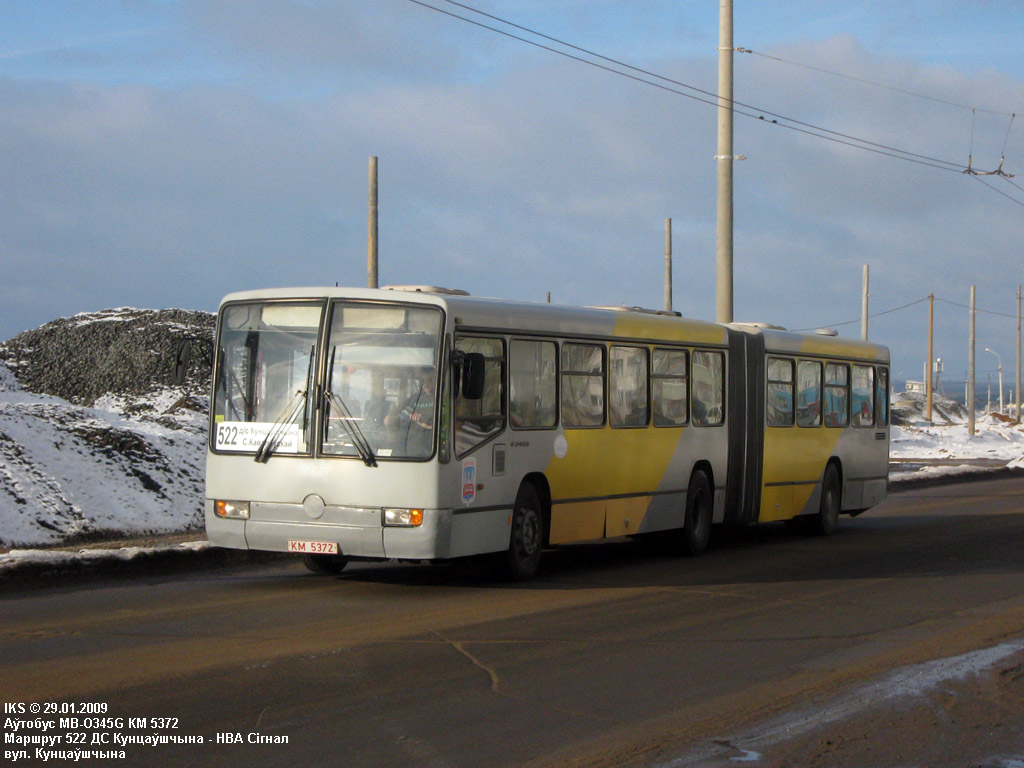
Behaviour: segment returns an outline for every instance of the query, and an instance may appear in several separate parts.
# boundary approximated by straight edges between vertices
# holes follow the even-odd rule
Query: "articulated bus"
[[[880,502],[886,495],[889,439],[889,352],[884,346],[822,334],[797,334],[771,326],[699,322],[666,312],[621,308],[582,308],[475,298],[461,292],[427,286],[378,289],[328,288],[262,290],[231,294],[222,302],[217,323],[206,489],[206,525],[210,543],[225,547],[298,553],[311,571],[336,574],[351,560],[441,561],[491,553],[509,577],[531,578],[546,547],[617,537],[646,537],[690,555],[706,549],[712,525],[740,526],[782,520],[829,534],[841,513],[856,514]]]

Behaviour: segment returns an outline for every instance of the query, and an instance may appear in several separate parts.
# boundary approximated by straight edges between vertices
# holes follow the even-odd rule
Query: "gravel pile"
[[[214,314],[174,309],[157,311],[120,308],[59,319],[33,330],[27,331],[0,345],[0,359],[12,370],[22,388],[30,392],[55,395],[75,404],[88,406],[104,395],[143,395],[172,384],[176,349],[183,339],[198,340],[190,357],[188,376],[182,395],[205,396],[210,376],[209,352],[212,347],[215,318]]]

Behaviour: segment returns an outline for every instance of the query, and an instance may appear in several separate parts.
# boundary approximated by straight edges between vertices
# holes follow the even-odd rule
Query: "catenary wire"
[[[723,100],[717,94],[625,63],[579,47],[452,0],[443,1],[477,14],[612,64],[702,95],[707,98],[684,92],[558,49],[432,5],[422,0],[408,0],[414,4],[547,51],[617,75],[720,108]],[[771,123],[780,127],[867,151],[943,170],[960,172],[964,169],[961,163],[936,158],[864,139],[808,123],[732,99],[733,111],[742,116]],[[776,119],[766,121],[766,115]]]
[[[736,51],[791,65],[876,87],[955,107],[966,110],[973,110],[989,114],[1013,117],[1014,113],[991,109],[970,106],[882,83],[837,72],[823,68],[770,55],[746,48],[738,47]]]
[[[454,0],[443,0],[450,4],[587,55],[694,92],[687,93],[614,68],[523,37],[435,6],[421,0],[409,0],[413,4],[564,57],[620,76],[719,108],[724,100],[714,93],[633,66],[503,19]],[[904,150],[810,124],[733,100],[733,113],[817,138],[896,159],[942,170],[978,175],[969,165],[965,170],[962,164]],[[1024,202],[988,184],[984,185],[1023,208]],[[991,173],[1007,178],[1001,170]],[[765,115],[776,118],[770,121],[766,120]],[[709,97],[703,98],[693,93]]]

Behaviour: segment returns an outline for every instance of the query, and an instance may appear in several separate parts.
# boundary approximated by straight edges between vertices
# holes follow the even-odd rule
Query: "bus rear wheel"
[[[823,536],[832,534],[837,528],[841,504],[841,485],[838,471],[835,465],[830,463],[826,468],[823,476],[820,505],[818,514],[814,516],[812,525],[815,533]]]
[[[543,515],[540,501],[535,488],[527,483],[522,485],[518,493],[512,515],[509,548],[504,557],[505,571],[508,577],[515,581],[524,581],[533,577],[538,570],[541,558],[544,538]]]
[[[343,555],[326,555],[302,554],[301,559],[306,568],[312,572],[321,575],[336,575],[341,573],[345,568],[349,562],[348,558]]]

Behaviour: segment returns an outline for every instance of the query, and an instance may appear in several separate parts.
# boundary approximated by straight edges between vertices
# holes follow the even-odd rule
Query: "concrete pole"
[[[378,288],[378,191],[377,172],[378,160],[377,156],[370,156],[369,161],[369,201],[368,224],[368,288]]]
[[[672,284],[672,221],[670,217],[665,220],[665,260],[664,309],[670,313],[673,307]]]
[[[967,404],[969,436],[972,437],[976,434],[975,425],[975,347],[976,287],[972,285],[970,291],[969,347],[969,368],[967,386]]]
[[[862,327],[861,332],[862,340],[867,341],[868,337],[869,311],[869,265],[864,265],[863,270],[862,314]]]
[[[934,293],[929,294],[929,319],[928,342],[928,361],[926,367],[925,381],[926,383],[926,419],[930,424],[932,421],[933,395],[933,384],[932,367],[934,363],[933,337],[934,335]]]
[[[999,397],[999,410],[1000,414],[1004,414],[1003,382],[1003,368],[1002,370],[1001,359],[998,368]]]
[[[1021,333],[1021,300],[1022,294],[1020,285],[1018,285],[1017,294],[1017,359],[1016,382],[1016,404],[1015,417],[1017,421],[1021,421],[1021,397],[1022,375],[1022,361],[1021,352],[1022,346],[1021,342],[1022,338]]]
[[[717,156],[717,245],[716,320],[720,323],[731,323],[733,318],[733,78],[733,0],[720,0],[719,61],[719,96]]]

